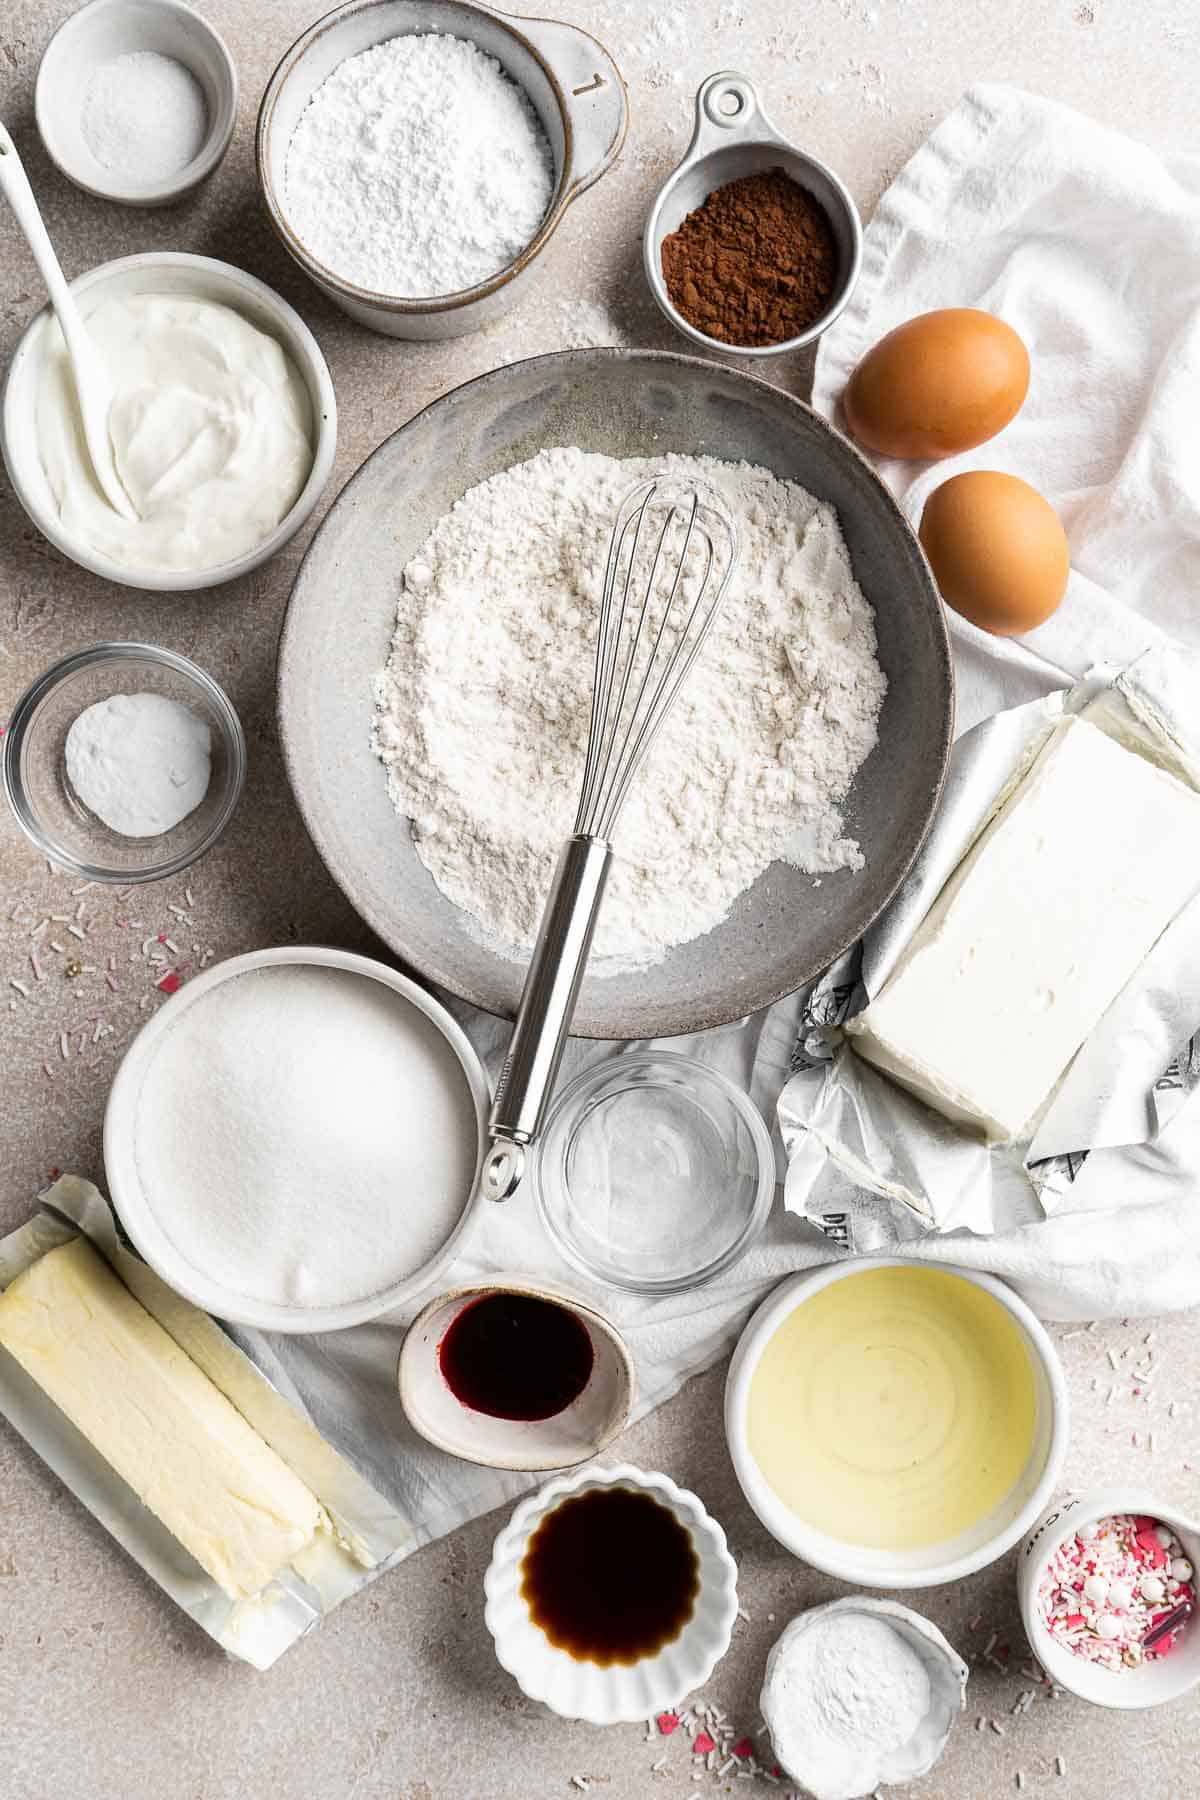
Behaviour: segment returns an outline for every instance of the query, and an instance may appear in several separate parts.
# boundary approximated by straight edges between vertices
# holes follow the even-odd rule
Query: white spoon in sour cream
[[[48,293],[65,340],[73,372],[84,437],[97,482],[110,506],[123,518],[133,522],[138,515],[117,470],[109,433],[109,415],[114,392],[108,373],[76,305],[53,248],[23,166],[8,130],[0,123],[0,185],[29,246]]]

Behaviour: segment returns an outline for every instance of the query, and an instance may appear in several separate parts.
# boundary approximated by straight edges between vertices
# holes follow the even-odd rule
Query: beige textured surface
[[[643,293],[637,232],[651,191],[686,142],[693,87],[715,67],[735,65],[759,80],[775,119],[843,172],[864,210],[970,79],[1014,79],[1078,105],[1159,145],[1184,141],[1194,121],[1200,18],[1190,0],[808,0],[704,0],[647,7],[639,0],[544,7],[587,24],[608,42],[629,78],[634,123],[622,164],[572,212],[544,258],[541,285],[516,317],[473,340],[410,349],[360,332],[308,287],[269,236],[254,193],[250,148],[256,102],[275,59],[318,9],[302,0],[203,0],[239,60],[244,96],[229,158],[199,197],[163,212],[129,212],[80,195],[50,169],[35,140],[31,98],[37,60],[67,0],[6,0],[0,11],[0,111],[21,147],[69,273],[148,246],[190,248],[239,262],[281,289],[313,325],[334,370],[343,432],[332,494],[372,446],[431,397],[502,360],[579,341],[674,342]],[[0,1794],[7,1800],[90,1794],[96,1800],[336,1800],[570,1797],[572,1776],[593,1776],[604,1797],[768,1792],[764,1784],[694,1780],[683,1736],[649,1745],[638,1726],[597,1733],[540,1715],[496,1669],[483,1628],[480,1578],[498,1521],[482,1520],[395,1571],[262,1676],[225,1661],[145,1580],[6,1426],[0,1425]],[[194,656],[226,683],[248,729],[252,775],[234,832],[191,878],[119,903],[105,891],[75,896],[0,818],[0,977],[5,989],[0,1233],[20,1222],[51,1165],[98,1173],[103,1097],[125,1037],[157,997],[141,940],[163,931],[188,959],[302,937],[373,947],[306,844],[282,777],[271,724],[274,636],[303,541],[248,580],[209,596],[162,600],[121,591],[64,563],[37,538],[0,482],[0,716],[30,678],[63,651],[103,637],[144,636]],[[1021,1770],[1029,1792],[1102,1799],[1144,1788],[1171,1800],[1199,1794],[1200,1700],[1141,1717],[1102,1713],[1064,1696],[1009,1717],[1021,1680],[988,1666],[973,1676],[967,1712],[939,1769],[916,1790],[931,1800],[986,1800],[1013,1792]],[[1066,1342],[1077,1419],[1068,1480],[1138,1479],[1200,1513],[1195,1395],[1200,1315],[1157,1322],[1155,1399],[1130,1399],[1128,1369],[1152,1321],[1113,1326]],[[629,1434],[620,1451],[695,1488],[727,1529],[741,1564],[745,1621],[709,1695],[750,1730],[767,1647],[791,1613],[837,1590],[775,1548],[740,1501],[722,1444],[719,1371]],[[956,1589],[914,1598],[965,1653],[1018,1639],[1010,1559]],[[0,360],[39,301],[31,262],[0,208]],[[43,982],[28,967],[29,923],[63,913],[49,930]],[[804,364],[777,364],[770,373],[803,389]],[[117,957],[117,994],[102,979],[109,955]],[[66,929],[83,900],[83,942]],[[70,954],[97,972],[65,977]],[[32,985],[28,1001],[6,985],[11,975]],[[1105,1348],[1130,1355],[1111,1373]],[[973,1726],[995,1715],[1005,1734]]]

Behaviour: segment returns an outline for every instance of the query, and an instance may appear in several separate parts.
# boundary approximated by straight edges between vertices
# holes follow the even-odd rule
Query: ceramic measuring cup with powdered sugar
[[[846,187],[829,167],[785,138],[766,115],[754,85],[745,75],[727,70],[709,76],[697,91],[693,134],[684,157],[659,190],[650,211],[643,235],[644,266],[650,290],[665,316],[688,337],[705,348],[737,356],[767,357],[801,348],[814,341],[841,314],[858,280],[862,250],[862,230],[858,211]],[[796,335],[768,345],[743,345],[716,339],[697,328],[673,305],[661,266],[663,241],[715,191],[726,183],[780,169],[817,202],[829,220],[836,251],[836,270],[827,308],[808,328]]]
[[[360,323],[390,336],[422,341],[452,338],[480,328],[506,311],[535,276],[537,259],[571,203],[614,163],[626,136],[628,117],[625,83],[611,55],[593,36],[575,26],[552,20],[515,17],[469,0],[351,0],[312,24],[282,57],[265,90],[256,130],[256,169],[271,223],[291,256],[331,300]],[[289,222],[284,201],[286,157],[298,120],[322,82],[346,59],[402,35],[444,33],[469,42],[496,61],[528,99],[548,140],[554,164],[554,183],[549,206],[536,233],[513,262],[490,278],[460,292],[426,298],[406,298],[369,291],[343,279],[313,256]]]
[[[864,1596],[843,1598],[804,1611],[786,1627],[768,1656],[759,1703],[780,1766],[816,1800],[850,1800],[881,1787],[901,1787],[926,1775],[938,1761],[964,1704],[969,1668],[940,1631],[925,1617],[896,1602]]]

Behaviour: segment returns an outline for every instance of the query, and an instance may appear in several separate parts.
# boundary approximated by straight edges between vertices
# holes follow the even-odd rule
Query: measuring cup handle
[[[628,124],[628,102],[624,79],[606,48],[588,33],[571,24],[541,19],[514,18],[513,23],[544,59],[560,86],[570,130],[564,197],[568,203],[594,183],[614,162],[625,140]]]
[[[697,90],[693,136],[684,159],[685,163],[723,146],[747,139],[784,141],[763,110],[756,88],[749,78],[736,71],[724,70],[709,76]]]

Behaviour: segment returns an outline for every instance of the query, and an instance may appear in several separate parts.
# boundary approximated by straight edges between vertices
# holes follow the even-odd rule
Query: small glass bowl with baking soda
[[[645,226],[643,244],[646,279],[663,314],[686,336],[707,350],[743,357],[766,357],[797,350],[815,341],[845,308],[859,276],[863,232],[856,205],[840,179],[820,161],[788,141],[767,117],[754,86],[742,73],[724,71],[709,76],[697,90],[694,133],[684,158],[658,191]]]
[[[244,786],[247,761],[244,733],[232,703],[214,679],[183,656],[148,644],[114,642],[95,645],[64,657],[36,679],[15,704],[3,742],[2,775],[5,795],[24,834],[55,867],[90,881],[132,885],[179,875],[216,843],[230,822]],[[88,780],[78,759],[84,747],[104,763],[97,780]],[[170,735],[171,726],[183,729],[187,767],[178,766]],[[89,708],[106,709],[91,715],[92,729],[69,735]],[[130,824],[155,827],[162,819],[164,828],[130,831]]]

